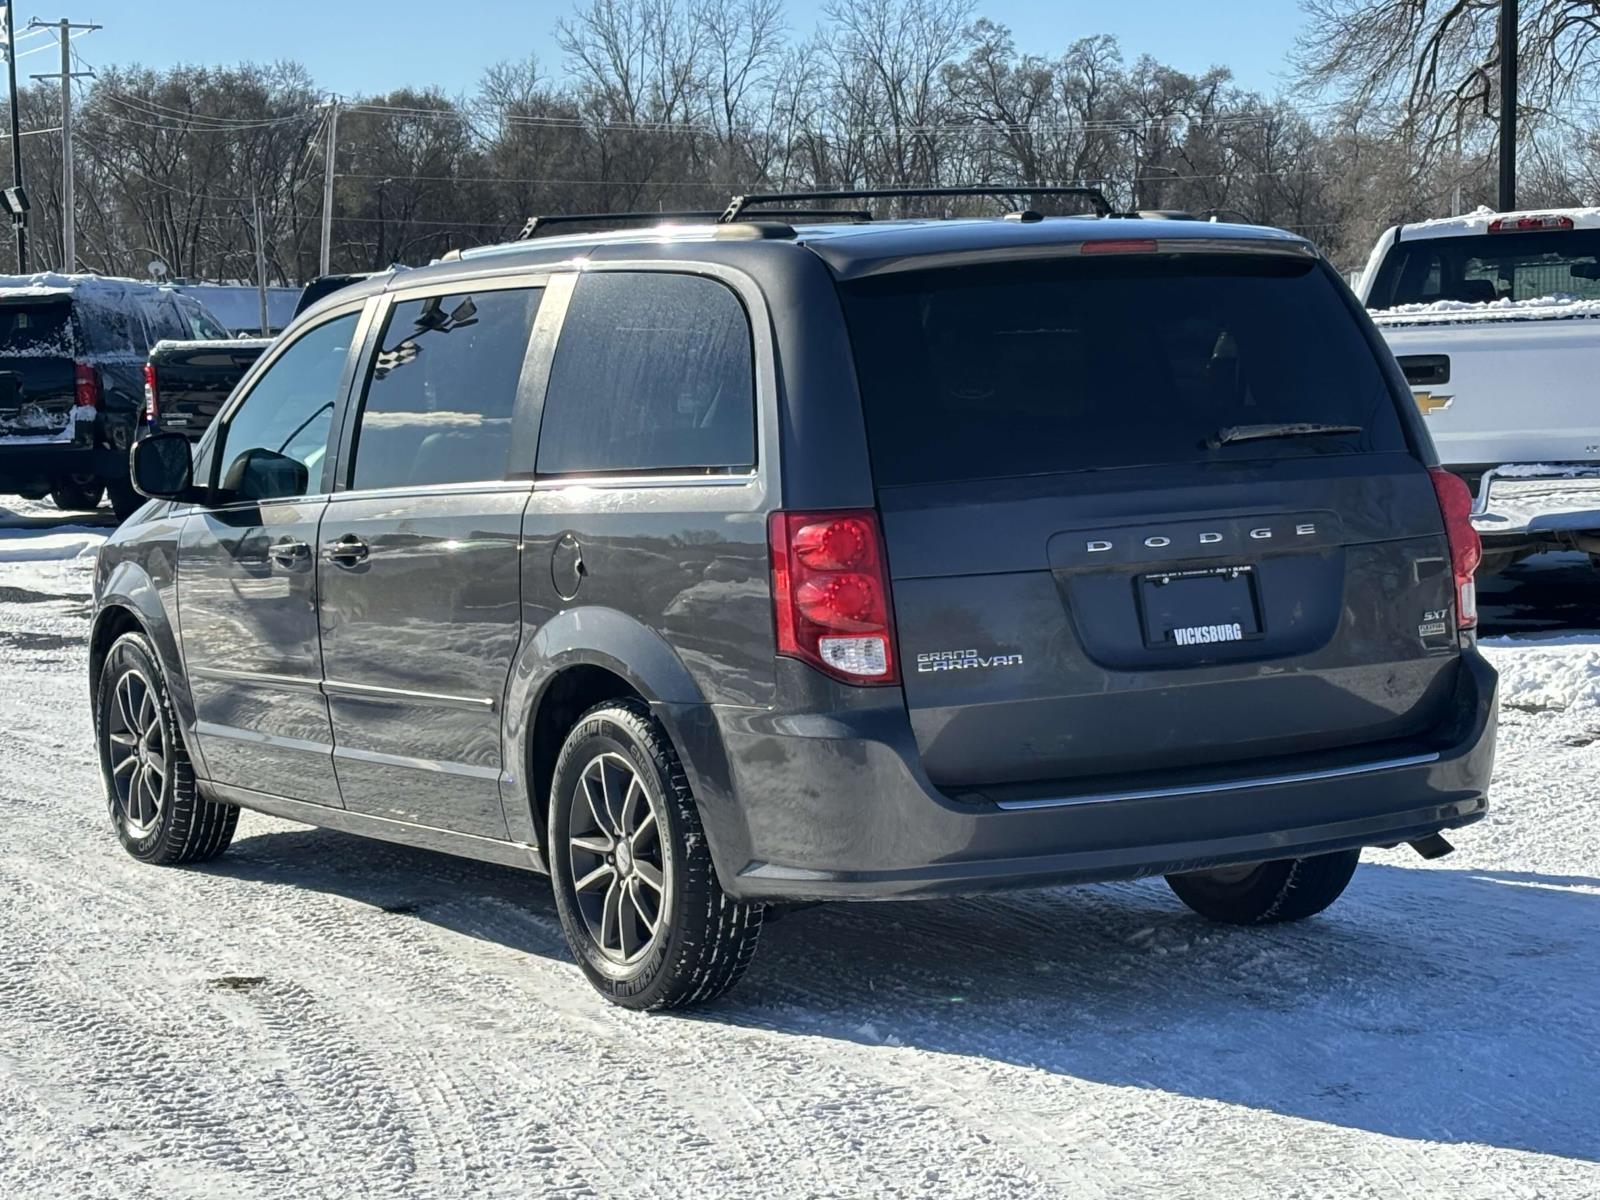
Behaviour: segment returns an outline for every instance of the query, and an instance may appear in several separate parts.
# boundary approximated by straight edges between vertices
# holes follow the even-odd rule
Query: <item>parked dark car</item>
[[[130,854],[154,864],[202,861],[227,848],[240,808],[551,873],[557,910],[580,967],[603,994],[635,1009],[703,1002],[733,985],[753,955],[767,906],[788,902],[908,898],[1160,874],[1200,914],[1252,924],[1310,917],[1343,892],[1364,846],[1410,844],[1430,857],[1485,811],[1496,724],[1495,675],[1474,646],[1474,539],[1461,483],[1442,472],[1395,363],[1338,276],[1304,239],[1263,228],[1089,217],[787,226],[744,215],[736,203],[724,223],[535,240],[352,286],[303,314],[253,369],[198,447],[165,435],[138,444],[134,477],[155,503],[100,551],[90,661],[99,749],[115,829]]]
[[[164,286],[123,279],[43,274],[29,277],[0,277],[0,495],[18,494],[34,500],[48,495],[63,509],[93,509],[107,493],[118,516],[124,518],[143,502],[129,483],[128,450],[140,429],[144,404],[144,360],[151,344],[159,339],[227,336],[202,306]]]
[[[229,340],[200,340],[160,341],[151,349],[144,370],[145,420],[151,431],[181,434],[196,442],[252,365],[272,343],[273,338],[236,338]]]
[[[272,344],[272,338],[237,338],[220,344],[215,340],[158,342],[151,350],[144,370],[145,422],[153,431],[179,433],[197,442],[235,387],[260,355]],[[295,311],[295,315],[344,287],[373,278],[376,273],[325,275],[304,286]]]

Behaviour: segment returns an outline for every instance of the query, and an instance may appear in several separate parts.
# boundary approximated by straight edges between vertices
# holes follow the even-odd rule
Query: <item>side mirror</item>
[[[193,465],[191,443],[185,435],[174,433],[163,433],[141,439],[133,445],[130,456],[130,477],[135,490],[146,497],[191,502],[196,501],[200,494],[193,484]]]
[[[296,459],[266,448],[252,448],[239,454],[228,467],[221,484],[223,494],[231,499],[260,502],[273,499],[303,496],[308,491],[309,473],[307,467]]]

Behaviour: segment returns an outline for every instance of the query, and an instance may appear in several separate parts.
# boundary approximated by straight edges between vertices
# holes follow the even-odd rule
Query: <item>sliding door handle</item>
[[[308,560],[310,556],[310,546],[305,542],[286,537],[273,544],[269,552],[271,558],[282,566],[292,567]]]
[[[368,545],[354,534],[347,534],[335,540],[325,543],[323,549],[325,558],[339,566],[354,566],[365,560],[370,553]]]

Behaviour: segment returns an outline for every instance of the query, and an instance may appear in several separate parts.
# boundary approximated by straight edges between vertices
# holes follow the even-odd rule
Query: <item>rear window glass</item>
[[[33,305],[0,304],[0,355],[19,357],[73,357],[74,341],[70,322],[71,307],[68,302]]]
[[[1522,301],[1564,297],[1582,300],[1600,300],[1600,229],[1481,234],[1450,238],[1429,238],[1398,242],[1385,257],[1367,300],[1373,309],[1388,309],[1399,305],[1448,301],[1482,303],[1503,300]]]
[[[847,285],[843,291],[865,409],[876,481],[884,486],[1160,464],[1405,450],[1407,446],[1387,377],[1336,283],[1315,263],[1278,256],[1184,256],[1060,260],[899,274]],[[1353,432],[1213,443],[1227,429],[1301,423],[1355,427]]]

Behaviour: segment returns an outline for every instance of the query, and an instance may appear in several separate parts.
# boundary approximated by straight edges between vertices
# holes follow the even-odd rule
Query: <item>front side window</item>
[[[661,472],[724,473],[749,469],[755,465],[755,398],[750,326],[742,305],[731,289],[711,279],[684,274],[607,272],[585,275],[576,286],[553,361],[540,432],[536,469],[542,475]]]
[[[262,374],[224,429],[218,457],[224,465],[219,483],[230,499],[251,500],[286,499],[306,495],[319,486],[340,389],[359,315],[352,312],[311,329],[291,345]]]
[[[542,289],[519,289],[436,296],[394,304],[372,366],[354,444],[353,488],[361,489],[500,480],[506,477],[511,441],[511,426],[520,377]]]

